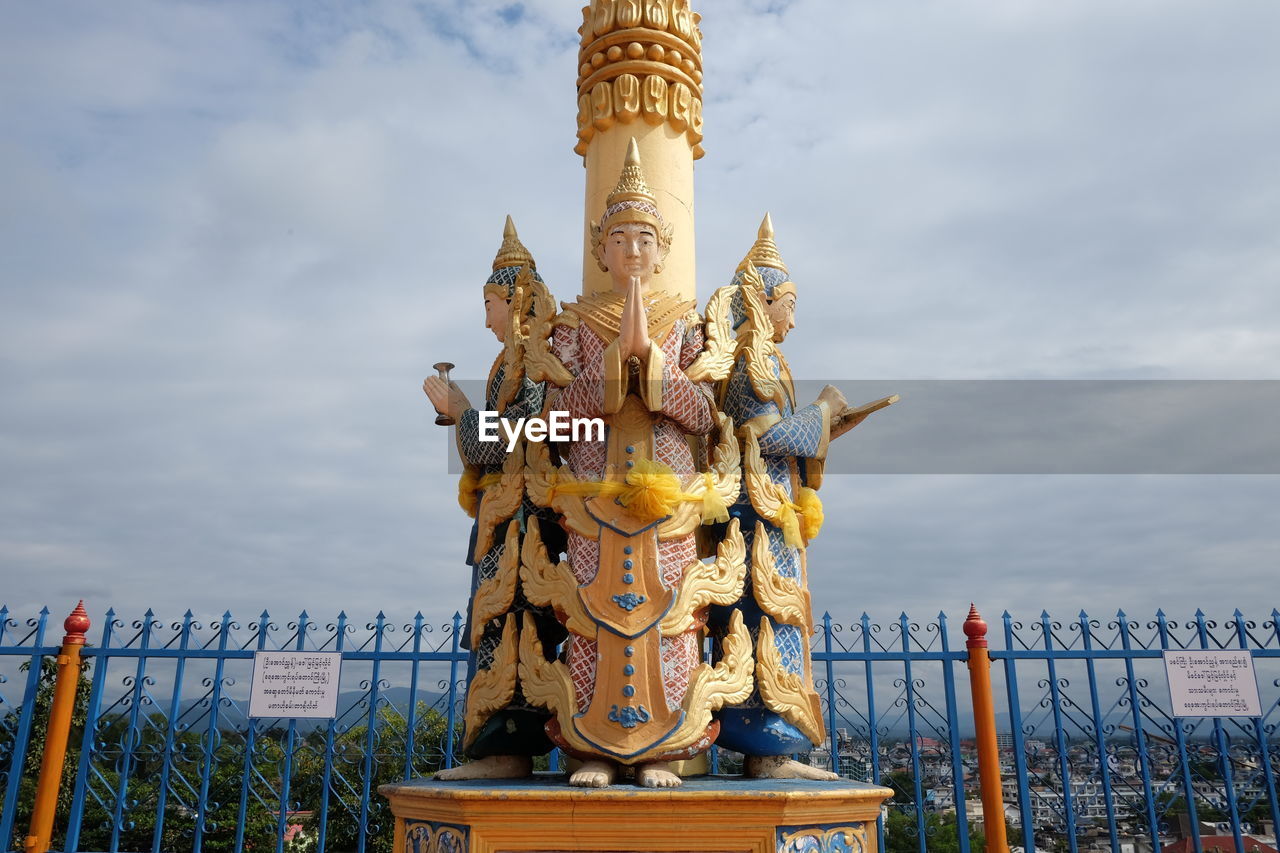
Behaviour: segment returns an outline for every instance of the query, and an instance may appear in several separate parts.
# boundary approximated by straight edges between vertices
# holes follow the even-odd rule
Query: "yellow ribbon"
[[[799,491],[797,506],[801,519],[801,531],[806,542],[811,541],[819,534],[825,519],[823,504],[816,491],[808,487],[802,487]]]
[[[557,495],[568,495],[584,497],[612,497],[645,522],[671,516],[680,502],[698,502],[702,504],[702,519],[704,524],[728,521],[728,508],[724,500],[714,488],[714,475],[710,472],[702,474],[706,488],[703,494],[684,493],[680,480],[668,466],[655,460],[640,459],[628,472],[624,482],[608,481],[579,481],[561,482],[553,473],[548,490],[548,503]]]
[[[478,505],[478,494],[500,482],[502,476],[501,473],[491,473],[480,476],[473,468],[467,468],[459,480],[458,491],[458,501],[460,506],[469,517],[475,518]]]
[[[796,503],[788,500],[780,487],[778,491],[781,503],[776,519],[777,525],[782,529],[785,543],[792,547],[800,547],[817,536],[824,522],[824,512],[821,500],[814,489],[802,486],[798,493]]]

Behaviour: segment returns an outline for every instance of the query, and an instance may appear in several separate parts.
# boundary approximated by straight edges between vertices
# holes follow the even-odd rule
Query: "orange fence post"
[[[973,604],[962,628],[967,638],[968,660],[978,754],[978,768],[981,791],[984,833],[990,853],[1008,853],[1008,848],[994,710],[990,676],[990,661],[986,636],[988,626]]]
[[[85,634],[91,625],[82,599],[64,622],[65,637],[57,660],[57,674],[29,832],[24,841],[24,850],[28,853],[45,853],[49,848],[70,728],[81,667],[80,652],[86,641]]]

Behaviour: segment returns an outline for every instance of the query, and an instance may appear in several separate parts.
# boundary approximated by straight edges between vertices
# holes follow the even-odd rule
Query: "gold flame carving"
[[[513,522],[508,524],[503,553],[498,562],[497,571],[493,577],[479,585],[473,598],[471,625],[471,648],[476,648],[485,628],[489,621],[507,612],[515,599],[520,558],[519,523]]]
[[[514,698],[516,685],[518,652],[517,629],[514,613],[509,613],[505,621],[500,642],[494,654],[493,661],[488,669],[478,669],[471,679],[466,701],[465,720],[466,735],[463,748],[469,747],[480,732],[485,721],[495,712],[508,706]],[[526,621],[526,632],[535,630]]]
[[[716,290],[709,299],[705,314],[706,341],[704,349],[685,372],[691,381],[698,382],[706,381],[719,382],[729,377],[733,366],[736,344],[732,329],[731,302],[735,287],[730,285]]]
[[[761,619],[756,648],[756,682],[765,705],[797,728],[813,743],[821,743],[825,738],[825,729],[821,712],[821,701],[809,682],[809,678],[788,671],[784,666],[775,641],[775,635],[770,620],[766,617]],[[801,629],[802,655],[808,677],[808,662],[811,658],[807,631]]]
[[[743,594],[746,572],[744,539],[739,528],[739,520],[735,518],[730,523],[725,537],[718,545],[716,559],[711,564],[696,560],[685,569],[677,599],[660,624],[663,636],[676,636],[693,628],[696,622],[695,613],[711,604],[729,605],[739,600]]]
[[[520,574],[525,596],[535,605],[553,607],[562,621],[571,632],[592,640],[596,634],[596,626],[584,607],[578,593],[578,583],[566,562],[551,562],[541,536],[538,525],[535,520],[528,525],[522,552]]]
[[[548,661],[531,615],[526,612],[520,637],[518,671],[523,694],[530,703],[546,708],[562,720],[577,712],[572,681],[568,667],[560,660]]]
[[[484,491],[477,518],[477,539],[472,559],[477,564],[493,545],[495,529],[497,525],[511,518],[519,507],[523,496],[525,479],[524,449],[520,443],[505,459],[500,481]]]
[[[778,573],[764,522],[758,520],[752,548],[752,580],[754,596],[763,611],[779,622],[792,625],[808,631],[811,625],[811,593],[800,583]]]

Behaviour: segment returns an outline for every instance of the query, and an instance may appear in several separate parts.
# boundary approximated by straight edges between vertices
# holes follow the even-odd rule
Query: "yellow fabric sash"
[[[478,494],[500,482],[502,476],[500,472],[491,473],[481,476],[473,469],[467,468],[459,480],[458,491],[458,501],[460,506],[469,517],[475,518],[478,505]]]
[[[703,523],[727,522],[729,518],[727,505],[716,489],[714,475],[710,472],[702,474],[705,486],[704,494],[692,494],[682,491],[681,481],[668,466],[658,461],[642,459],[626,475],[625,482],[607,481],[578,481],[560,482],[556,474],[552,473],[548,493],[548,501],[559,495],[569,495],[587,498],[612,497],[644,521],[648,522],[672,515],[680,502],[701,502]]]

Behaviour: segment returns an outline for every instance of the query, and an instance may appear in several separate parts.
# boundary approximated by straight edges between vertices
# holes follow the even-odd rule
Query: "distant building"
[[[1215,836],[1201,836],[1200,841],[1202,853],[1237,853],[1234,837],[1230,835],[1217,835]],[[1244,847],[1242,853],[1280,853],[1277,848],[1252,836],[1244,836]],[[1195,849],[1194,840],[1187,838],[1162,847],[1162,853],[1194,853]]]

